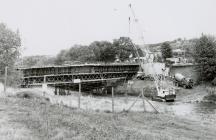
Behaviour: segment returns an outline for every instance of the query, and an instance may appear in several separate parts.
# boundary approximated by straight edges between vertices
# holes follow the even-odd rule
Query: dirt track
[[[53,105],[43,99],[28,99],[9,97],[11,98],[1,98],[0,100],[1,112],[0,110],[1,120],[0,118],[1,125],[0,129],[1,139],[145,139],[149,140],[156,139],[185,139],[215,139],[216,135],[216,129],[214,125],[208,124],[201,124],[197,121],[183,119],[176,117],[163,114],[143,113],[119,113],[114,115],[110,113],[86,111],[68,108],[63,106]]]

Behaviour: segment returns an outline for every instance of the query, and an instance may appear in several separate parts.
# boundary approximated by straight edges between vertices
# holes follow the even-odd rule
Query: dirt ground
[[[171,140],[175,139],[184,140],[190,139],[211,140],[215,139],[216,135],[216,128],[214,124],[202,124],[198,121],[188,119],[184,119],[171,115],[150,113],[134,112],[122,112],[113,114],[102,111],[79,110],[74,108],[70,108],[65,106],[52,104],[43,98],[27,96],[26,98],[12,96],[10,97],[0,98],[0,123],[0,139],[51,139],[55,140],[64,139],[99,139],[97,140],[106,139],[128,139],[135,140],[133,139],[160,140]]]

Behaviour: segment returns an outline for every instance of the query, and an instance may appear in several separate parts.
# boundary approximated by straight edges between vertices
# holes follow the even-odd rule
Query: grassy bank
[[[198,122],[190,120],[187,120],[163,114],[143,113],[138,113],[134,112],[113,114],[109,113],[80,110],[75,109],[57,105],[50,104],[50,102],[43,98],[37,97],[28,97],[18,96],[20,97],[0,98],[0,105],[5,105],[5,112],[10,112],[7,117],[9,118],[8,123],[18,124],[15,126],[20,126],[20,128],[24,128],[29,131],[27,131],[26,137],[31,136],[31,139],[134,139],[144,139],[148,140],[157,139],[163,140],[176,139],[214,139],[216,136],[215,132],[216,128],[212,126],[206,124],[202,125]],[[1,130],[5,129],[2,125]],[[2,113],[3,116],[6,113]],[[21,133],[21,134],[25,135],[25,133]]]
[[[205,98],[203,98],[205,102],[214,103],[216,103],[216,88],[214,87],[207,87],[206,89],[208,93],[209,94],[203,97]]]

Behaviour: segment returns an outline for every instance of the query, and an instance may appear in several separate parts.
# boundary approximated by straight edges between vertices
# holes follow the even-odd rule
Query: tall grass
[[[216,103],[216,87],[212,87],[208,86],[207,88],[206,86],[206,89],[208,93],[208,95],[204,96],[204,98],[203,99],[207,101],[212,103]]]

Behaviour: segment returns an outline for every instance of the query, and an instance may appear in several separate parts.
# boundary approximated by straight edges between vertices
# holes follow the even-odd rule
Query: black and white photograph
[[[216,0],[211,0],[0,0],[0,140],[216,140]]]

